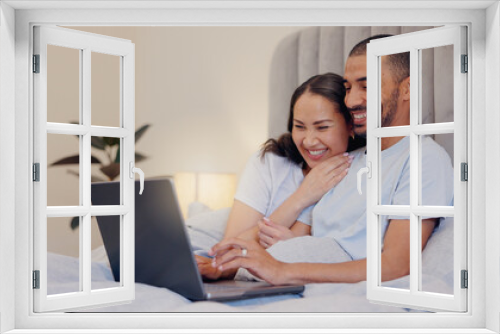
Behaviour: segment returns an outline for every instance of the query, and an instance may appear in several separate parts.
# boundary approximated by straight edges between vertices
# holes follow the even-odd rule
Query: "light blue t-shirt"
[[[241,176],[235,196],[235,199],[251,207],[266,216],[270,215],[289,197],[296,191],[304,179],[304,175],[302,169],[296,164],[284,157],[278,156],[272,153],[266,153],[262,159],[260,150],[250,158]],[[299,216],[297,220],[307,225],[311,225],[311,216],[310,212],[313,206],[309,206]]]
[[[366,165],[365,147],[351,152],[354,157],[347,176],[334,188],[324,195],[311,212],[313,222],[312,231],[313,236],[334,238],[347,253],[355,260],[366,258],[366,190],[361,196],[357,190],[357,172]],[[453,204],[453,168],[447,152],[430,137],[424,136],[422,140],[422,205],[448,206]],[[410,205],[410,171],[409,138],[405,137],[393,146],[381,152],[382,187],[381,204],[386,205]],[[396,216],[382,216],[382,241],[390,219],[409,219],[408,217]],[[366,189],[366,178],[362,178],[362,189]]]

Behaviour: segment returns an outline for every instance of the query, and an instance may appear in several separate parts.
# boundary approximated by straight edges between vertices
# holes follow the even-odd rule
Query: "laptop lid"
[[[138,194],[139,184],[136,180],[135,213],[135,282],[167,288],[182,295],[190,300],[231,300],[286,293],[299,293],[304,290],[304,286],[274,286],[264,282],[253,282],[219,281],[213,284],[204,284],[198,270],[177,198],[173,180],[168,178],[145,180],[145,190],[142,195]],[[119,243],[120,223],[119,217],[104,217],[97,217],[98,224],[109,259],[115,280],[119,282],[120,268],[120,247]],[[92,183],[92,205],[119,205],[119,182]]]
[[[166,179],[145,180],[145,190],[142,195],[138,195],[139,185],[136,180],[135,193],[135,282],[168,288],[190,299],[204,299],[203,286],[185,228],[181,212],[179,208],[172,180]],[[115,280],[120,281],[120,247],[119,243],[120,219],[116,216],[97,217],[98,224],[109,259]],[[119,205],[119,182],[92,183],[92,205]]]

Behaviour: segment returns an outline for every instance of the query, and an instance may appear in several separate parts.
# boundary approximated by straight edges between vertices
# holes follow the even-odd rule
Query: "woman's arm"
[[[311,226],[298,221],[293,224],[291,228],[289,228],[279,225],[268,219],[264,217],[258,224],[259,231],[258,232],[258,240],[261,246],[265,248],[268,248],[278,242],[278,241],[290,239],[295,237],[311,235]]]
[[[349,155],[340,154],[326,160],[310,171],[306,176],[298,189],[283,202],[269,217],[274,223],[289,228],[295,224],[297,218],[304,209],[314,204],[327,192],[342,180],[346,175],[352,159]],[[237,200],[235,200],[229,216],[224,238],[225,239],[236,237],[248,240],[258,240],[258,229],[257,222],[263,218],[263,214],[243,203]]]
[[[212,250],[212,254],[222,253],[216,257],[212,265],[220,270],[224,270],[242,267],[247,269],[253,274],[273,284],[300,284],[326,282],[339,282],[352,283],[366,280],[366,259],[333,264],[317,263],[287,263],[279,262],[255,242],[241,239],[232,239],[215,246]],[[389,281],[409,274],[409,220],[391,220],[384,238],[384,248],[382,252],[382,281]],[[424,248],[431,234],[435,224],[435,219],[422,220],[422,247]],[[247,249],[246,256],[242,256],[242,248]]]
[[[259,228],[257,224],[264,217],[261,213],[247,205],[237,200],[235,200],[229,215],[225,234],[223,240],[227,240],[234,236],[244,240],[248,240],[259,241]],[[237,270],[237,268],[222,271],[212,267],[211,264],[211,259],[199,256],[195,256],[200,274],[204,277],[210,279],[229,278],[233,277]],[[286,231],[296,236],[309,234],[310,229],[309,225],[298,222],[290,229],[283,227]],[[289,219],[294,219],[291,215]],[[281,238],[284,239],[283,235]]]

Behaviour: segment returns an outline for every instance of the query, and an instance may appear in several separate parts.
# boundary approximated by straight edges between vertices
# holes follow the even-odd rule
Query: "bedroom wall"
[[[277,44],[285,37],[302,27],[71,27],[79,30],[131,40],[136,46],[136,128],[144,124],[151,124],[150,130],[136,143],[136,151],[148,156],[147,160],[137,163],[148,177],[170,175],[179,172],[241,173],[249,156],[267,139],[268,113],[268,77],[272,54]],[[49,178],[54,180],[48,195],[51,205],[69,205],[78,203],[77,178],[66,171],[71,168],[63,166],[48,168]],[[78,232],[70,230],[68,219],[60,219],[49,225],[49,250],[70,255],[77,255]],[[69,155],[76,154],[78,146],[77,140],[52,140],[49,144],[48,163]],[[99,83],[102,90],[109,89],[113,84],[107,83],[114,74],[112,67],[103,66],[100,71],[93,72],[93,82]],[[106,125],[111,116],[105,112],[92,114],[93,124]],[[68,109],[63,103],[71,103],[71,99],[58,99],[57,112],[66,113]],[[93,229],[93,249],[102,243],[95,224]],[[109,110],[116,109],[116,99],[107,99],[110,104]],[[102,176],[97,167],[93,167],[93,174]],[[112,87],[107,96],[115,94]],[[71,121],[74,117],[61,116]],[[58,96],[69,96],[61,92]],[[61,60],[53,60],[62,65]],[[69,75],[66,70],[61,75]]]

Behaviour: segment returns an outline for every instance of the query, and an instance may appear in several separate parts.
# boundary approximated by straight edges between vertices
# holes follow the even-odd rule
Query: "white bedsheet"
[[[353,284],[307,284],[303,294],[265,297],[229,302],[192,302],[178,294],[167,289],[136,283],[136,298],[132,303],[98,308],[87,311],[94,312],[410,312],[414,310],[371,303],[366,299],[366,282]],[[289,262],[342,262],[350,259],[334,241],[324,238],[302,237],[277,244],[269,250],[272,255],[282,261]],[[229,210],[221,210],[193,217],[186,222],[194,250],[208,249],[221,238]],[[438,238],[431,238],[427,247],[433,254],[423,254],[424,260],[427,264],[422,277],[424,287],[429,291],[452,293],[452,281],[449,280],[450,270],[444,268],[443,260],[434,255],[438,252],[447,256],[445,246],[450,242],[443,242],[440,235],[446,232],[442,229],[438,233]],[[48,290],[50,294],[74,291],[78,287],[79,271],[78,258],[49,253],[48,260]],[[92,276],[92,289],[115,286],[111,271],[101,250],[101,255],[93,253]],[[409,276],[388,282],[384,285],[398,288],[409,288]],[[238,277],[251,280],[252,276],[244,271],[239,271]],[[436,274],[436,269],[428,265],[439,266],[439,278]]]
[[[136,298],[132,303],[91,309],[87,312],[408,312],[406,309],[374,304],[367,301],[365,294],[366,284],[364,282],[355,284],[307,284],[303,295],[290,295],[265,297],[224,303],[203,301],[199,302],[192,302],[178,294],[166,289],[139,283],[135,283],[136,291]],[[50,294],[74,291],[76,282],[78,282],[78,259],[61,255],[49,253],[49,266],[48,289]],[[92,289],[109,287],[114,285],[111,272],[106,263],[101,262],[92,264]]]

